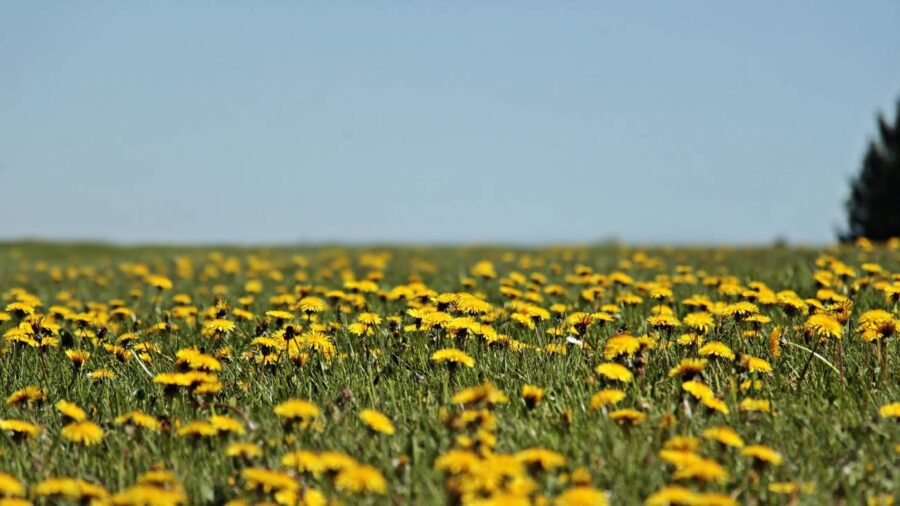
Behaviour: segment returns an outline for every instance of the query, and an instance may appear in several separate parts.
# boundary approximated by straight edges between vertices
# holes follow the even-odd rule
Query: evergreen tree
[[[843,233],[841,239],[846,241],[864,237],[877,241],[883,241],[893,237],[900,237],[900,100],[898,100],[896,114],[893,125],[889,124],[881,114],[878,118],[879,138],[870,143],[864,159],[861,171],[851,182],[851,193],[846,203],[848,218],[847,230]]]

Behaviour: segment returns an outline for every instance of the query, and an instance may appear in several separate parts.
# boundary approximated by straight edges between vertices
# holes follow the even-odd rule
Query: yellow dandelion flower
[[[766,445],[757,444],[746,446],[741,450],[741,455],[747,457],[751,458],[760,463],[767,463],[773,465],[780,465],[783,461],[781,454]]]
[[[645,413],[629,408],[621,409],[609,413],[609,418],[620,425],[635,425],[644,421],[647,416]]]
[[[26,492],[26,488],[18,479],[11,475],[6,473],[0,472],[0,498],[5,497],[20,497],[24,496]]]
[[[554,501],[554,506],[605,506],[609,503],[605,492],[588,486],[578,486],[566,490],[558,496]]]
[[[83,409],[76,404],[65,400],[60,400],[55,404],[56,409],[67,419],[71,421],[81,422],[87,420],[87,414]]]
[[[393,435],[395,432],[395,427],[389,418],[377,410],[371,409],[365,409],[360,412],[359,417],[370,430],[387,435]]]
[[[900,402],[896,402],[887,404],[880,407],[879,412],[880,417],[885,418],[900,418]]]
[[[702,346],[699,350],[699,355],[706,357],[710,356],[720,358],[731,361],[735,360],[735,354],[726,344],[718,341],[710,341]]]
[[[430,360],[436,363],[447,363],[453,365],[462,365],[470,368],[475,366],[475,360],[463,351],[453,348],[447,348],[445,349],[437,350],[431,355]]]
[[[703,431],[702,435],[704,438],[716,441],[726,446],[729,446],[737,448],[743,448],[745,445],[743,440],[738,433],[729,427],[721,426],[717,426],[715,427],[711,427]]]
[[[607,362],[598,365],[595,369],[595,373],[600,376],[602,376],[612,381],[617,381],[625,383],[631,382],[633,378],[633,373],[624,366],[620,364],[611,362]]]
[[[67,425],[62,428],[60,433],[63,438],[78,444],[82,444],[86,446],[90,446],[95,445],[101,442],[103,438],[103,431],[99,425],[89,421],[77,421]]]
[[[527,384],[522,386],[522,396],[529,408],[533,408],[541,402],[545,394],[545,390],[535,385],[529,385]]]
[[[366,465],[354,465],[346,468],[339,472],[335,478],[334,482],[336,490],[358,494],[371,493],[383,495],[387,493],[387,481],[380,470],[372,466]]]
[[[589,408],[592,410],[599,410],[607,406],[610,406],[616,404],[621,401],[626,397],[626,393],[624,391],[616,389],[604,389],[594,394],[590,401]]]

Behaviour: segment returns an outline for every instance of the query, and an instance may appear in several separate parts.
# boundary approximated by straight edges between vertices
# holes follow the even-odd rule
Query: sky
[[[515,243],[593,242],[762,244],[778,238],[809,245],[831,242],[841,224],[849,177],[858,169],[880,110],[892,118],[900,91],[900,5],[895,1],[620,2],[443,1],[311,2],[1,2],[0,9],[0,239],[102,240],[129,243],[296,243],[300,242]]]

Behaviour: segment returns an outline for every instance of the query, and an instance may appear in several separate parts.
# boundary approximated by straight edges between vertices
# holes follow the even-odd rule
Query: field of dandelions
[[[467,248],[282,248],[262,249],[120,248],[84,245],[0,244],[0,506],[39,504],[145,505],[356,504],[572,505],[891,504],[900,489],[900,319],[900,241],[877,246],[862,240],[854,245],[822,249],[638,249],[621,247],[521,249]]]

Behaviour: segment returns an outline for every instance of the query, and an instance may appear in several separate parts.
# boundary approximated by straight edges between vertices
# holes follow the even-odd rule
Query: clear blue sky
[[[612,237],[634,242],[767,242],[777,236],[808,243],[829,242],[842,219],[848,177],[857,169],[879,111],[893,112],[900,90],[900,2],[875,0],[863,2],[411,2],[0,2],[0,238],[23,237],[192,242],[400,241],[515,242],[589,241]]]

